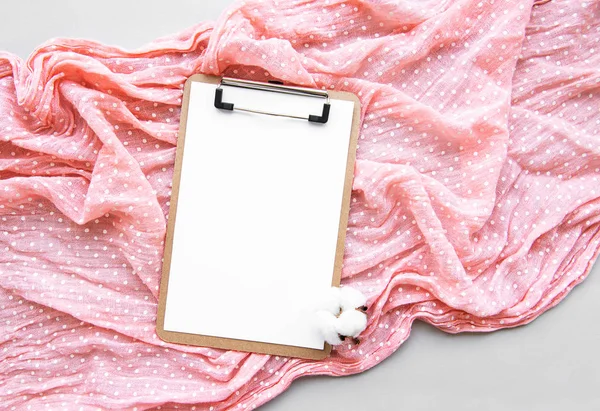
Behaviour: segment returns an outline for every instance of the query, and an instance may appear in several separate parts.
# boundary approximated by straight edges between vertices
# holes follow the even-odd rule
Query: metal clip
[[[217,109],[233,111],[234,110],[253,113],[307,120],[311,122],[324,124],[328,121],[330,110],[329,93],[325,91],[301,87],[285,86],[276,84],[228,78],[223,77],[215,91],[214,105]],[[312,97],[325,98],[326,102],[324,103],[321,115],[315,115],[301,116],[289,114],[270,112],[242,107],[234,106],[234,103],[223,102],[223,86],[227,86],[245,88],[257,90]]]

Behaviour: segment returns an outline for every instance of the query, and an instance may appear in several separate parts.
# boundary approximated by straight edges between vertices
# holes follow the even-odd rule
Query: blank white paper
[[[216,109],[213,104],[216,84],[193,82],[191,86],[186,134],[165,313],[164,330],[318,349],[324,349],[324,342],[314,323],[315,298],[331,286],[335,256],[354,106],[351,101],[331,100],[331,113],[327,124],[313,124],[308,121],[240,112],[229,112]],[[321,114],[324,99],[229,87],[224,87],[224,101],[243,107],[300,115]]]

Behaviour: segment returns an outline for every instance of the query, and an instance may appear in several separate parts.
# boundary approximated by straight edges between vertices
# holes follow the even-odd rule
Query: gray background
[[[491,410],[531,410],[550,411],[567,409],[579,411],[600,410],[600,356],[597,350],[600,345],[600,270],[596,264],[589,278],[577,288],[558,306],[525,327],[485,334],[448,335],[422,323],[416,323],[408,340],[396,353],[379,365],[359,375],[341,378],[315,377],[296,380],[290,389],[260,409],[266,410],[312,411],[329,410]],[[56,0],[52,2],[22,1],[4,2],[0,22],[0,50],[9,51],[26,58],[34,48],[52,37],[83,37],[130,49],[138,47],[152,40],[206,20],[215,20],[232,0],[188,1],[179,0],[142,2],[106,0],[98,2]]]

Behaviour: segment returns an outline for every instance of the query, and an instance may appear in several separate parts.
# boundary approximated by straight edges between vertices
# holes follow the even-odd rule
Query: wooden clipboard
[[[198,74],[191,77],[186,82],[184,91],[180,125],[174,170],[171,199],[164,253],[164,257],[157,316],[156,332],[161,339],[167,342],[224,349],[311,359],[317,360],[325,358],[330,354],[331,346],[324,344],[323,349],[302,347],[290,345],[264,342],[166,330],[165,325],[165,315],[172,262],[174,239],[181,180],[186,136],[189,120],[193,113],[189,113],[190,97],[192,86],[195,82],[212,84],[215,88],[220,88],[222,78]],[[349,211],[360,117],[360,103],[357,97],[353,94],[345,92],[329,91],[327,101],[334,100],[341,100],[353,102],[354,106],[351,123],[351,132],[347,149],[345,177],[344,177],[341,209],[335,247],[335,258],[331,275],[331,286],[340,286],[345,237]],[[198,313],[198,321],[202,321],[202,313]],[[267,84],[268,88],[281,86]],[[241,114],[260,116],[260,114]]]

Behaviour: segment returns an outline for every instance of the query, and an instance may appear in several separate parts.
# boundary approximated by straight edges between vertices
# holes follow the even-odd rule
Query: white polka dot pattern
[[[26,63],[12,55],[0,52],[0,355],[2,404],[9,409],[180,409],[203,410],[253,409],[283,391],[296,377],[313,374],[343,375],[360,372],[384,360],[408,338],[412,322],[418,318],[448,332],[485,331],[527,323],[560,301],[588,273],[598,253],[600,215],[598,134],[600,129],[600,31],[598,2],[556,0],[533,6],[531,0],[383,1],[326,0],[322,2],[251,0],[236,3],[214,24],[202,24],[133,52],[82,40],[55,39],[38,48]],[[153,332],[183,84],[188,75],[200,72],[261,80],[276,79],[307,86],[354,92],[361,99],[363,110],[342,280],[368,296],[369,323],[359,345],[343,344],[325,361],[317,362],[165,344]]]

